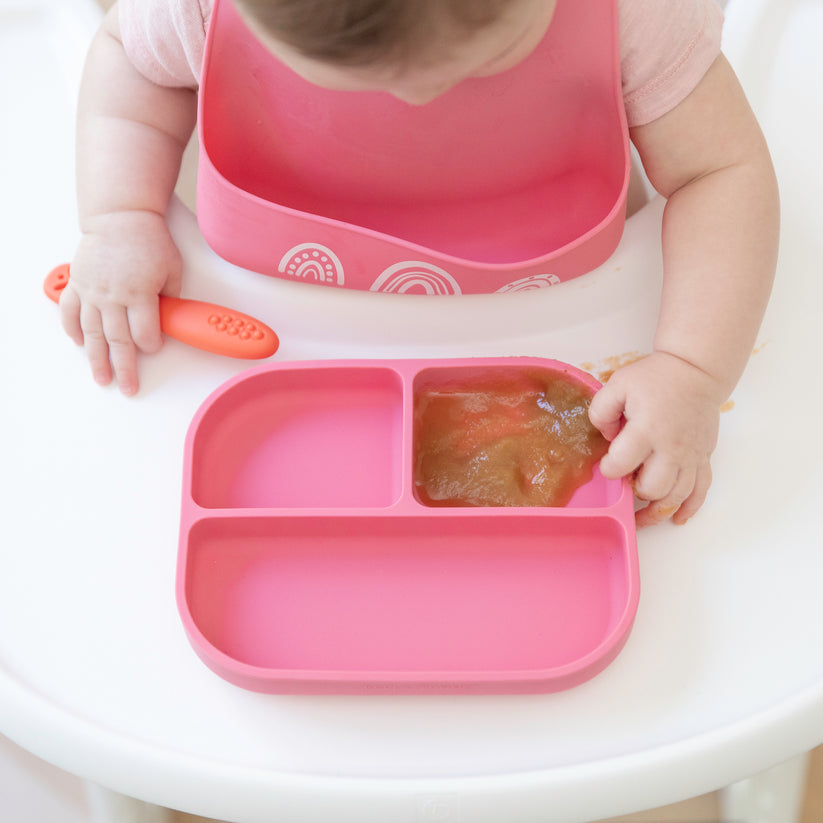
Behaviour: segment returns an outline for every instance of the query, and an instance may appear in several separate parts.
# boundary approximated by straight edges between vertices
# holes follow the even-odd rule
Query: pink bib
[[[534,52],[517,67],[496,76],[466,80],[425,107],[410,106],[385,93],[327,91],[309,84],[272,56],[253,35],[228,0],[214,0],[202,74],[199,107],[200,158],[197,209],[202,234],[216,252],[232,263],[264,274],[334,286],[376,291],[437,294],[508,292],[558,283],[596,268],[612,254],[623,231],[630,165],[629,144],[621,87],[615,0],[560,0],[548,33]]]

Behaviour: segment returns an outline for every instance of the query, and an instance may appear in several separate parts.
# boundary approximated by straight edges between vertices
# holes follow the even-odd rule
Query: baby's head
[[[557,0],[234,0],[239,11],[273,53],[309,81],[325,87],[343,90],[385,91],[415,105],[428,102],[466,78],[503,72],[523,59],[538,45],[550,22]]]

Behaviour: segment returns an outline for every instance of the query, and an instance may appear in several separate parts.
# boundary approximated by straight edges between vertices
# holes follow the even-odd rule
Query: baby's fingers
[[[109,348],[100,311],[94,306],[84,303],[80,309],[79,318],[82,340],[94,380],[100,385],[108,385],[112,379],[112,371],[109,356]]]
[[[708,461],[692,470],[681,469],[674,485],[669,493],[660,499],[653,499],[646,508],[639,510],[636,514],[636,525],[640,527],[656,524],[670,518],[676,525],[683,525],[697,512],[705,500],[712,481],[712,474],[710,465]]]
[[[83,342],[94,380],[101,385],[108,385],[114,376],[122,393],[128,396],[135,394],[138,388],[136,353],[136,348],[132,339],[125,307],[108,308],[102,313],[97,307],[84,303],[80,311],[80,321]]]
[[[592,398],[589,409],[589,418],[591,422],[601,433],[608,440],[612,441],[617,436],[621,429],[625,407],[625,398],[621,393],[608,386],[600,389]]]
[[[108,357],[120,391],[127,396],[135,395],[139,387],[137,372],[137,348],[133,339],[125,306],[105,310],[102,316],[103,322],[103,328],[108,347]]]
[[[155,353],[160,349],[163,343],[160,322],[158,299],[155,297],[128,307],[127,312],[127,317],[131,338],[138,349],[146,353]]]
[[[629,422],[612,441],[606,455],[601,459],[600,470],[604,477],[611,478],[618,478],[632,474],[652,454],[652,448],[647,439],[637,434],[638,429]]]
[[[682,470],[677,475],[675,483],[665,495],[657,498],[645,498],[636,490],[638,497],[650,500],[648,506],[636,512],[636,524],[639,528],[660,523],[676,515],[680,510],[683,504],[689,497],[694,487],[694,473]]]
[[[698,470],[693,490],[676,512],[672,518],[674,523],[678,525],[684,525],[699,509],[705,501],[712,482],[712,471],[708,462]]]
[[[81,326],[80,317],[81,307],[80,300],[72,288],[66,287],[62,293],[59,303],[62,328],[77,345],[83,345],[83,332]]]
[[[653,452],[635,473],[633,484],[635,494],[639,499],[647,501],[658,501],[670,498],[677,485],[680,474],[680,467],[670,460],[666,459],[658,453]],[[683,493],[684,497],[691,489],[686,489]]]

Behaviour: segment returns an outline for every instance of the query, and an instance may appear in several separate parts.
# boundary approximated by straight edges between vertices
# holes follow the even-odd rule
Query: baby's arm
[[[695,90],[679,106],[653,123],[633,129],[632,136],[651,182],[668,199],[663,220],[664,285],[653,354],[616,372],[591,402],[591,420],[612,443],[600,466],[605,476],[616,477],[636,472],[635,491],[650,504],[637,515],[639,526],[669,518],[682,524],[701,507],[711,482],[710,456],[716,444],[720,408],[737,383],[751,354],[771,289],[776,263],[779,229],[779,207],[777,186],[767,146],[731,67],[721,55]]]
[[[72,264],[70,282],[60,299],[63,327],[78,344],[84,344],[95,381],[107,385],[115,374],[120,390],[129,396],[137,391],[137,349],[149,352],[160,348],[158,293],[178,293],[182,265],[180,255],[166,227],[165,214],[179,171],[182,154],[195,123],[196,93],[190,89],[165,88],[151,83],[132,66],[120,41],[117,5],[109,11],[90,48],[81,86],[77,131],[77,186],[81,239]]]

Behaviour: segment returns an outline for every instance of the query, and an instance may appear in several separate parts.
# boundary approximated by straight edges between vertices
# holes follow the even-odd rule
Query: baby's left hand
[[[592,400],[589,414],[592,422],[611,443],[608,452],[601,461],[600,470],[605,477],[614,478],[634,474],[634,490],[638,498],[648,501],[648,506],[638,511],[636,517],[638,527],[654,524],[670,518],[677,524],[683,524],[699,509],[706,497],[711,481],[710,456],[716,445],[719,426],[720,405],[727,399],[719,382],[701,369],[674,355],[655,351],[648,356],[618,370]]]

